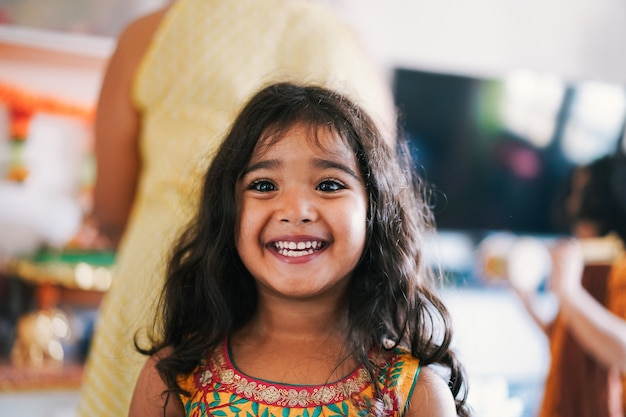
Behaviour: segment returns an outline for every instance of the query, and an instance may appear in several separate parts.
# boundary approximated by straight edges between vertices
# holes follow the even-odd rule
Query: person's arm
[[[454,398],[447,384],[442,377],[433,370],[427,367],[422,367],[415,387],[413,391],[405,417],[456,417],[457,415]]]
[[[582,287],[581,280],[583,268],[582,251],[580,246],[575,240],[566,240],[558,243],[553,252],[553,260],[552,287],[560,303],[560,312],[565,324],[580,345],[584,349],[598,361],[608,367],[614,367],[626,373],[626,321],[615,315],[598,302]]]
[[[154,355],[148,359],[140,374],[134,390],[128,416],[131,417],[173,417],[184,416],[185,414],[182,404],[179,398],[174,394],[163,394],[167,389],[166,385],[159,374],[155,366],[160,356]]]
[[[512,285],[514,291],[530,317],[546,336],[549,336],[554,321],[547,319],[537,306],[537,296],[536,292],[526,291],[519,288],[514,285]]]
[[[97,114],[95,124],[95,140],[94,151],[96,159],[97,173],[94,191],[93,213],[101,232],[117,246],[126,226],[135,195],[141,165],[139,151],[138,138],[140,127],[140,114],[133,104],[131,94],[134,74],[156,28],[166,9],[157,12],[141,18],[130,24],[120,35],[117,46],[108,64],[103,80],[97,105]]]

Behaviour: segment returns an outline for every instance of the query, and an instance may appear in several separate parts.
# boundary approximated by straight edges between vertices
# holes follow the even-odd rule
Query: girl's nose
[[[313,198],[305,192],[293,192],[285,193],[280,200],[277,212],[278,219],[282,222],[293,223],[291,224],[307,223],[315,220],[317,216],[317,212]]]

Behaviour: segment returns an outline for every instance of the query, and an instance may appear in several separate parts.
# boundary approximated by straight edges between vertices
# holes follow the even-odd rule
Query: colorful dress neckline
[[[275,417],[362,416],[371,415],[371,410],[377,410],[377,415],[388,416],[400,416],[404,413],[419,374],[419,361],[403,348],[397,348],[391,351],[373,352],[370,356],[371,363],[380,370],[375,379],[381,396],[376,400],[376,390],[368,372],[363,365],[358,366],[352,373],[337,381],[321,385],[291,384],[267,381],[249,376],[237,369],[229,353],[228,342],[224,341],[208,358],[201,363],[191,375],[179,379],[181,387],[189,392],[190,396],[180,395],[187,416],[200,417],[212,416],[221,417],[246,417],[250,416]]]

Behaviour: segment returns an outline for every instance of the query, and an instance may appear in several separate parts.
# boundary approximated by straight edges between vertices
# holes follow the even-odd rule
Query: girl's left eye
[[[346,188],[345,184],[337,180],[329,179],[320,182],[316,188],[318,190],[324,192],[335,192]]]

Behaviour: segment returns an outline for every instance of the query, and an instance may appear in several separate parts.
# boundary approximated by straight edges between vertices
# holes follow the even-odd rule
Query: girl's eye
[[[276,187],[271,181],[267,180],[257,180],[253,182],[248,186],[248,189],[253,190],[264,193],[266,192],[275,191]]]
[[[347,188],[344,184],[337,180],[327,179],[329,180],[324,180],[315,188],[318,190],[324,192],[334,192]]]

